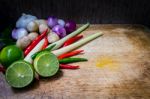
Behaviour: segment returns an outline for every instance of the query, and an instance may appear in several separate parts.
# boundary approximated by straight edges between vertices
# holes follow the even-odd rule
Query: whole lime
[[[15,45],[10,45],[5,47],[1,50],[0,55],[0,62],[1,62],[3,66],[7,68],[9,65],[15,61],[16,61],[23,58],[23,51]]]

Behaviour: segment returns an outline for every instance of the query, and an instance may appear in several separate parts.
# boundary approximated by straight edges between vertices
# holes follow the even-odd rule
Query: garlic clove
[[[39,19],[34,21],[38,24],[38,26],[42,24],[48,25],[47,24],[46,20],[42,19]]]
[[[48,34],[47,38],[49,43],[52,43],[58,41],[60,39],[58,35],[55,33],[52,32]]]
[[[34,32],[32,32],[28,34],[28,38],[32,41],[38,36],[38,33]]]
[[[50,32],[50,28],[48,26],[44,24],[40,24],[39,27],[39,32],[42,33],[43,33],[47,28],[49,33]]]
[[[38,31],[38,24],[36,22],[32,21],[29,23],[28,22],[27,29],[28,31],[33,32]]]

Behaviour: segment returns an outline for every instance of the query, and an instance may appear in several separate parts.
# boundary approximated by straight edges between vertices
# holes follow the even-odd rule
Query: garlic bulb
[[[28,34],[28,38],[32,41],[38,36],[38,33],[34,32],[32,32]]]
[[[28,23],[27,27],[26,27],[28,31],[33,32],[38,31],[38,24],[36,22],[32,21],[29,23]]]
[[[25,36],[17,40],[16,44],[19,48],[24,49],[31,43],[31,41],[28,36]]]
[[[44,24],[40,24],[39,27],[39,32],[42,33],[43,33],[47,28],[49,33],[50,32],[50,28],[48,26]]]
[[[38,24],[39,27],[40,24],[44,24],[47,25],[47,24],[46,20],[42,19],[39,19],[34,21]]]
[[[58,41],[60,39],[58,35],[55,33],[52,32],[48,34],[47,38],[49,43],[52,43]]]
[[[17,28],[26,28],[28,23],[32,21],[37,19],[37,17],[29,14],[25,14],[23,13],[21,17],[17,20],[16,25]]]

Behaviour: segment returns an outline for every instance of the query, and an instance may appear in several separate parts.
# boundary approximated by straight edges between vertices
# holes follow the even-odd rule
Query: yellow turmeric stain
[[[107,56],[98,58],[98,60],[96,62],[96,66],[100,68],[104,68],[113,69],[117,69],[119,65],[118,66],[118,61],[116,60],[112,57],[105,57]]]

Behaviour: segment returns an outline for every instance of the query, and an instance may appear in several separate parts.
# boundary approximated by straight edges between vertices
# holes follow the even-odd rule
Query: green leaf
[[[0,42],[2,42],[7,45],[15,44],[15,42],[11,39],[1,39],[0,37]]]
[[[3,32],[2,30],[2,33],[0,34],[2,34],[1,38],[5,39],[10,38],[8,39],[12,39],[11,36],[12,29],[9,25],[9,27],[5,28]]]
[[[0,33],[1,34],[0,37],[0,41],[1,45],[0,48],[4,47],[5,46],[15,44],[15,41],[11,38],[11,34],[12,30],[11,26],[10,26],[6,28]]]

